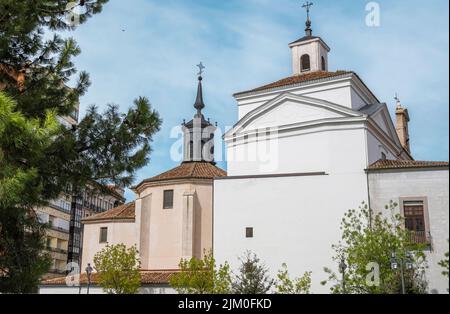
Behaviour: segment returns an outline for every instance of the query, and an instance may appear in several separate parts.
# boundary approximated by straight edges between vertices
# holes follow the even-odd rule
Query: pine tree
[[[100,12],[107,0],[93,0],[79,1],[77,6],[82,14],[76,16],[75,23],[66,17],[73,16],[70,6],[73,0],[48,1],[44,0],[0,0],[0,90],[8,97],[2,96],[0,114],[0,292],[14,292],[25,293],[34,291],[40,276],[47,271],[48,257],[41,253],[45,232],[34,214],[33,209],[59,196],[62,192],[75,193],[94,180],[99,183],[98,188],[104,192],[107,184],[126,186],[133,182],[135,171],[147,164],[151,148],[152,137],[159,129],[161,121],[146,97],[138,97],[127,113],[119,113],[117,105],[111,105],[101,114],[96,106],[92,106],[77,127],[67,128],[55,125],[56,118],[72,114],[90,84],[87,72],[78,73],[72,61],[81,51],[73,39],[59,36],[60,31],[69,31],[86,22],[91,16]],[[76,86],[68,86],[69,82],[77,74]]]
[[[256,255],[251,253],[252,252],[247,251],[245,255],[240,259],[241,265],[239,269],[239,273],[235,277],[235,279],[232,284],[232,289],[235,294],[264,294],[268,293],[274,284],[274,280],[270,278],[268,274],[268,270],[265,266],[261,264],[259,259]]]

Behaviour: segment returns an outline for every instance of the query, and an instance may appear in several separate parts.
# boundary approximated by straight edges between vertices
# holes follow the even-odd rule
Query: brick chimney
[[[405,150],[409,153],[411,153],[410,146],[410,140],[409,135],[408,124],[410,121],[408,110],[401,105],[400,100],[396,97],[397,102],[396,113],[396,131],[400,140],[401,144]]]

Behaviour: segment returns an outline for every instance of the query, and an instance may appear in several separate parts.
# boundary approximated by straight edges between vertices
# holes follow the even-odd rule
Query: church
[[[366,203],[376,212],[381,212],[390,201],[398,203],[397,212],[405,218],[405,226],[414,236],[413,241],[427,245],[426,254],[429,266],[426,273],[430,293],[447,293],[448,281],[442,274],[438,263],[449,249],[449,162],[415,161],[411,150],[408,126],[410,119],[408,110],[396,96],[395,122],[391,117],[387,104],[378,99],[357,73],[350,71],[331,71],[329,55],[331,49],[321,37],[313,35],[309,11],[304,36],[289,44],[292,58],[292,75],[269,84],[234,94],[238,110],[237,122],[223,137],[226,146],[227,172],[217,167],[214,161],[214,134],[217,127],[203,116],[202,65],[199,72],[197,96],[194,106],[196,112],[192,120],[182,125],[184,136],[184,160],[178,167],[144,181],[135,186],[136,201],[84,219],[82,270],[93,261],[94,255],[108,244],[124,244],[138,247],[141,261],[144,293],[155,293],[155,286],[163,293],[172,293],[167,284],[169,276],[177,270],[180,259],[200,258],[211,249],[218,263],[229,262],[233,270],[238,267],[238,259],[246,250],[256,253],[275,277],[282,264],[286,263],[292,276],[299,276],[308,271],[312,271],[312,293],[329,293],[329,288],[319,283],[328,277],[323,267],[339,272],[332,248],[341,238],[340,222],[346,212]],[[48,292],[63,281],[53,280],[44,284]]]
[[[234,269],[237,265],[238,257],[247,250],[255,252],[275,276],[282,264],[286,263],[293,276],[300,276],[307,271],[312,271],[312,293],[329,293],[329,288],[320,284],[326,277],[324,266],[338,272],[338,263],[332,260],[333,255],[332,245],[338,243],[341,237],[340,223],[346,211],[357,208],[364,202],[376,212],[382,211],[391,200],[399,204],[398,212],[405,217],[407,229],[414,234],[414,241],[427,244],[429,249],[425,252],[430,266],[426,273],[431,293],[447,293],[448,281],[437,264],[448,250],[449,226],[449,170],[447,162],[433,162],[415,161],[411,152],[408,128],[409,112],[397,97],[396,122],[392,121],[387,104],[378,99],[357,73],[350,71],[329,71],[331,47],[322,38],[313,34],[308,8],[305,36],[289,44],[292,58],[292,75],[269,84],[234,94],[238,109],[238,122],[224,136],[227,154],[227,176],[214,179],[214,254],[219,263],[229,261]]]

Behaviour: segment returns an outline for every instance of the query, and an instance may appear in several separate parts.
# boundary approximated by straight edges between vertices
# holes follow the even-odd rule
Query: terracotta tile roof
[[[424,161],[402,160],[379,160],[368,167],[368,170],[372,170],[395,169],[401,169],[422,168],[439,168],[448,167],[450,163],[446,162]]]
[[[152,271],[142,270],[140,271],[141,279],[141,284],[168,284],[171,276],[180,270],[158,270]],[[59,278],[50,279],[42,281],[40,285],[47,286],[57,286],[66,285],[66,277],[57,277]],[[86,273],[80,274],[80,284],[85,286],[88,282]],[[98,282],[98,273],[93,273],[91,276],[91,284],[96,285]]]
[[[213,164],[208,162],[186,162],[175,168],[154,177],[144,180],[139,186],[143,183],[148,182],[155,182],[168,180],[181,179],[212,179],[216,177],[223,177],[227,176],[227,173]]]
[[[285,86],[294,85],[306,82],[335,77],[349,74],[353,74],[353,72],[347,71],[338,71],[334,72],[316,71],[318,72],[313,72],[299,75],[291,76],[269,84],[250,90],[234,94],[234,96],[242,95],[246,93],[262,91]]]
[[[103,220],[115,220],[134,219],[135,217],[135,204],[136,203],[133,202],[126,204],[95,215],[85,218],[81,221],[85,222],[89,222]]]

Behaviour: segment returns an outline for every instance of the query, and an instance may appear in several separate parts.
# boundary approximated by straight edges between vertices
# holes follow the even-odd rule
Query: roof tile
[[[151,182],[168,180],[177,179],[212,179],[216,177],[223,177],[227,176],[227,173],[213,164],[208,162],[186,162],[175,168],[154,177],[145,180],[142,182]]]
[[[131,202],[131,203],[126,204],[95,215],[85,218],[81,221],[86,222],[87,222],[103,220],[118,220],[135,219],[135,202]]]
[[[142,270],[140,271],[141,279],[141,284],[165,284],[169,283],[170,277],[175,274],[179,272],[179,270],[158,270],[152,271]],[[66,277],[60,277],[52,279],[46,280],[41,282],[41,285],[48,286],[57,286],[66,284]],[[86,273],[80,274],[80,284],[87,284],[88,281]],[[93,273],[91,276],[91,284],[96,285],[98,282],[98,273]]]
[[[368,167],[369,170],[395,169],[399,169],[422,168],[431,168],[448,167],[450,163],[446,162],[426,161],[402,160],[379,160]]]
[[[318,71],[292,76],[288,77],[266,85],[250,90],[242,92],[236,93],[235,96],[247,93],[254,92],[262,91],[274,88],[298,84],[306,82],[335,77],[348,74],[352,74],[354,72],[346,71],[327,72],[325,71]]]

